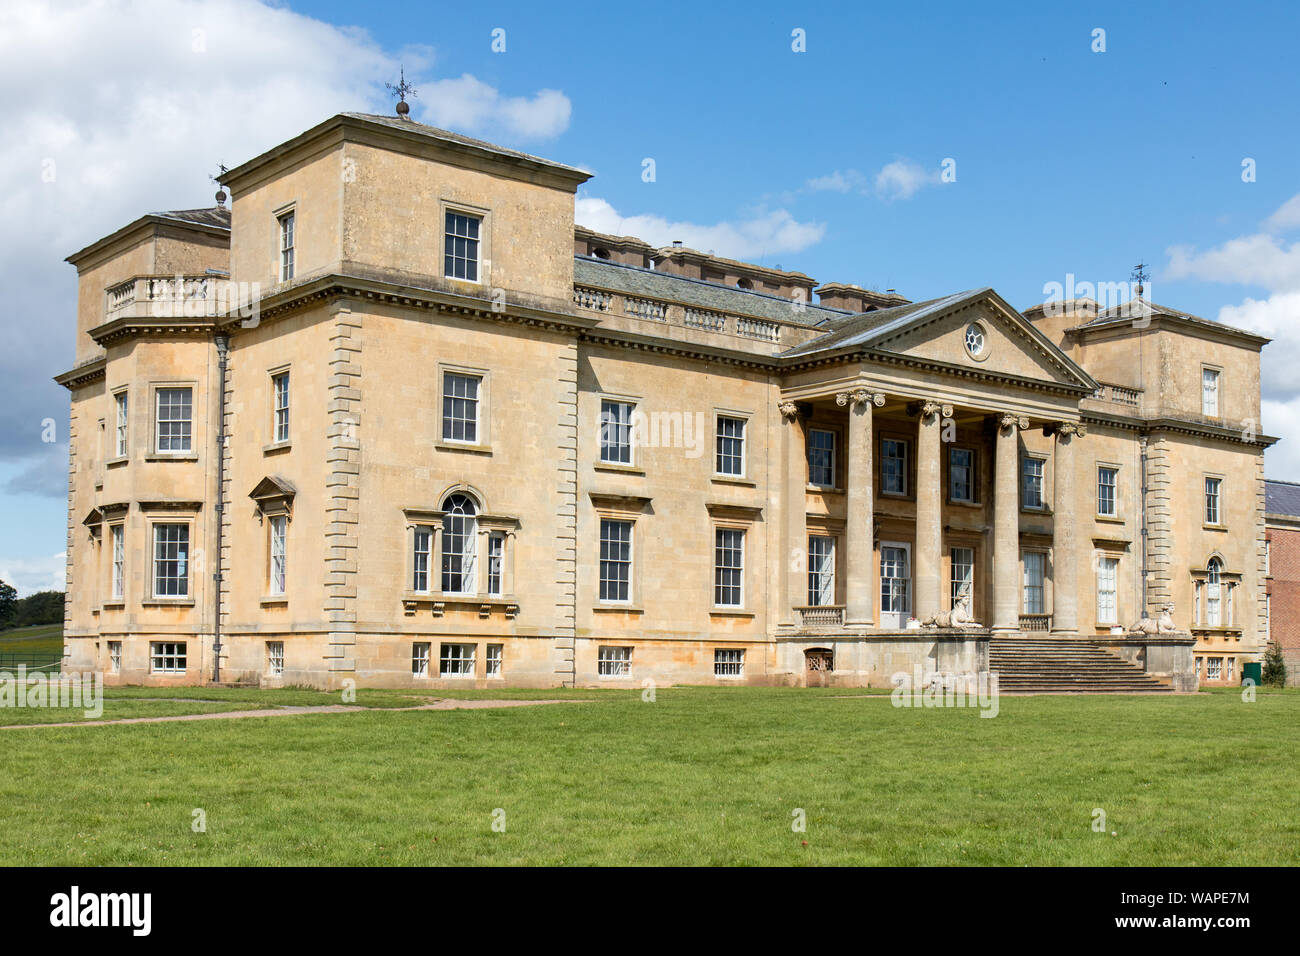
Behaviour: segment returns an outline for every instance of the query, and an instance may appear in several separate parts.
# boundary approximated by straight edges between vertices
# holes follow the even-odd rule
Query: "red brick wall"
[[[1270,640],[1280,645],[1288,666],[1288,684],[1292,683],[1298,676],[1297,671],[1300,667],[1300,530],[1269,528],[1267,534],[1270,544],[1270,575],[1267,585],[1270,596]]]

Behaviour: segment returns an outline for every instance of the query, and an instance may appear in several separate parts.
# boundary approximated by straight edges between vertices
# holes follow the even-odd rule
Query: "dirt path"
[[[239,718],[288,716],[306,714],[336,714],[366,712],[396,712],[514,707],[553,704],[586,703],[591,701],[547,699],[535,700],[441,699],[429,704],[398,708],[363,707],[354,705],[285,706],[268,709],[245,710],[195,714],[29,724],[0,726],[0,730],[9,730],[60,727],[78,727]],[[176,701],[176,698],[164,698],[160,700]],[[215,701],[196,701],[209,704]]]

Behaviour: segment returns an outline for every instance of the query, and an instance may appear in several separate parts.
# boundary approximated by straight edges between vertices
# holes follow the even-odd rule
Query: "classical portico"
[[[1051,510],[1044,504],[1036,517],[1040,531],[1046,521],[1050,538],[1053,633],[1070,634],[1077,632],[1077,575],[1073,451],[1087,431],[1077,421],[1033,416],[996,408],[954,404],[941,395],[925,397],[887,392],[882,383],[870,382],[849,387],[806,389],[779,402],[785,433],[784,552],[791,557],[783,574],[785,610],[781,627],[794,631],[839,627],[850,633],[907,630],[906,619],[893,626],[882,619],[880,542],[896,536],[909,552],[904,584],[906,616],[922,624],[950,609],[960,582],[954,584],[950,545],[959,541],[973,552],[974,605],[981,609],[980,624],[995,633],[1012,634],[1021,631],[1022,435],[1031,429],[1053,438]],[[822,512],[843,523],[834,551],[834,572],[838,582],[834,603],[810,603],[810,535]],[[810,477],[809,434],[816,430],[843,436],[842,488],[820,488]],[[902,448],[904,493],[880,488],[882,427],[892,453]],[[949,448],[969,454],[969,470],[955,493]]]

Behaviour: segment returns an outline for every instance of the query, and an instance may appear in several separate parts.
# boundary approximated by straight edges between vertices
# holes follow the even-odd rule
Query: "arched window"
[[[448,594],[477,594],[477,575],[475,558],[477,551],[477,509],[473,500],[465,494],[456,493],[447,497],[443,504],[442,550],[441,561],[442,592]]]
[[[1207,624],[1212,627],[1221,626],[1222,620],[1221,577],[1222,563],[1219,558],[1214,557],[1207,563],[1206,580],[1206,602]]]
[[[737,287],[746,290],[750,290],[754,287],[752,282],[749,278],[742,277],[737,280]]]
[[[598,247],[593,250],[593,256],[603,260],[610,260],[611,256],[610,251],[602,247]]]

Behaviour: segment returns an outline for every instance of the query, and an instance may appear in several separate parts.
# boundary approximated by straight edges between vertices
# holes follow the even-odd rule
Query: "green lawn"
[[[848,697],[835,690],[669,688],[647,704],[638,691],[518,692],[521,696],[583,698],[581,703],[489,710],[391,711],[134,725],[0,731],[0,864],[980,864],[1227,865],[1300,863],[1300,694],[1262,690],[1253,704],[1231,691],[1174,697],[1005,697],[996,719],[980,719],[976,710],[896,710],[885,697]],[[113,691],[109,707],[145,706],[144,697],[203,697],[207,708],[297,702],[301,691],[127,688]],[[417,702],[408,692],[360,692],[360,703],[392,707]],[[207,833],[191,832],[193,809],[206,811]],[[1106,833],[1092,832],[1094,807],[1106,811]],[[806,811],[807,832],[790,829],[795,809]],[[491,828],[496,808],[505,810],[505,833]]]
[[[42,663],[52,658],[61,657],[63,652],[62,624],[36,626],[0,631],[0,658],[8,663],[11,655],[19,655],[24,658],[39,659]]]

